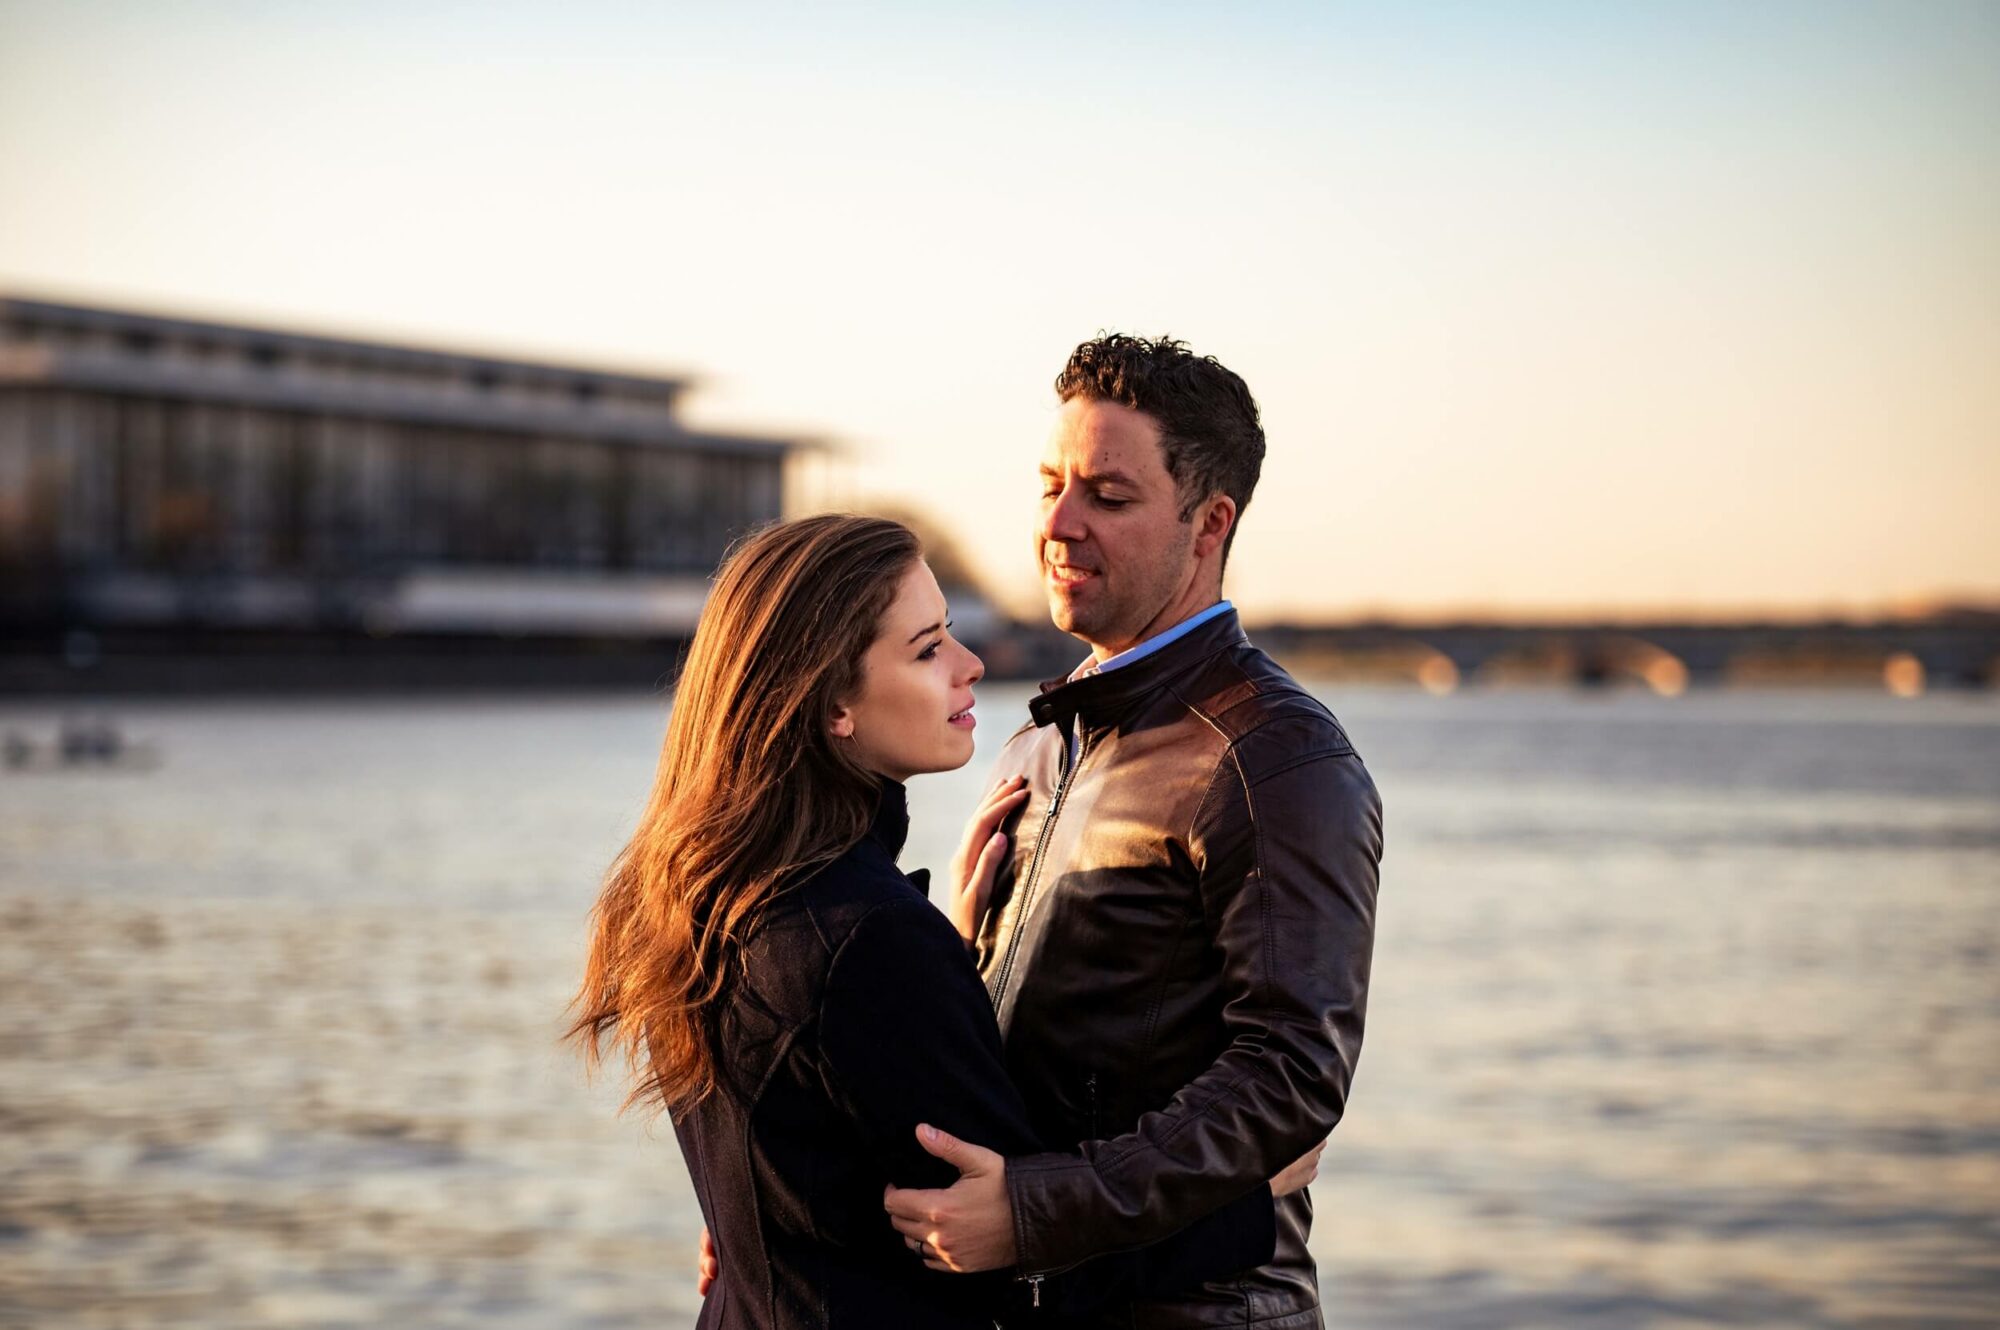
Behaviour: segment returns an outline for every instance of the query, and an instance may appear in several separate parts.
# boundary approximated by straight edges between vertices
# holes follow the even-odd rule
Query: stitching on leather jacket
[[[1150,1057],[1152,1051],[1160,1013],[1163,1008],[1166,992],[1172,981],[1174,964],[1177,960],[1188,933],[1188,928],[1185,923],[1174,935],[1172,942],[1162,958],[1160,977],[1149,1003],[1146,1019],[1138,1049],[1141,1057]]]
[[[1196,844],[1198,830],[1201,825],[1203,816],[1229,768],[1229,748],[1226,735],[1220,735],[1226,741],[1223,750],[1217,757],[1214,771],[1201,799],[1196,803],[1183,839],[1190,848]],[[1208,898],[1207,893],[1198,888],[1197,893],[1203,903],[1203,908],[1206,913]]]
[[[1251,831],[1252,843],[1252,858],[1250,872],[1245,879],[1255,878],[1261,886],[1264,881],[1265,858],[1262,821],[1257,815],[1255,803],[1252,797],[1252,784],[1244,770],[1241,755],[1237,745],[1231,744],[1230,756],[1242,785],[1245,813]],[[1270,990],[1275,964],[1275,947],[1273,938],[1269,891],[1261,891],[1257,897],[1262,945],[1259,972],[1254,990],[1264,1005],[1271,1005],[1272,997]]]
[[[1101,1173],[1116,1167],[1147,1149],[1163,1146],[1210,1113],[1218,1104],[1234,1097],[1239,1089],[1254,1078],[1254,1070],[1246,1069],[1176,1121],[1157,1140],[1140,1134],[1136,1143],[1117,1153],[1107,1151],[1095,1161],[1085,1160],[1081,1162]]]
[[[1352,756],[1358,757],[1356,750],[1351,745],[1343,747],[1324,749],[1296,756],[1270,769],[1261,771],[1254,780],[1249,783],[1250,788],[1254,788],[1277,776],[1313,762]]]

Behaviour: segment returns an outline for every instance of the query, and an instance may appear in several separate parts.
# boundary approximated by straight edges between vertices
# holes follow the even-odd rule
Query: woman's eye
[[[942,638],[926,646],[920,653],[918,659],[925,661],[933,659],[941,645]]]

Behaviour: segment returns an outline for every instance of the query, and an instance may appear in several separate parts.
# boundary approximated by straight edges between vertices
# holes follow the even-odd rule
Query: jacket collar
[[[1233,607],[1159,650],[1121,667],[1074,680],[1062,678],[1042,682],[1040,695],[1030,700],[1030,714],[1037,727],[1055,723],[1066,731],[1078,716],[1087,724],[1108,722],[1131,704],[1166,685],[1183,672],[1220,651],[1249,643]]]
[[[902,783],[884,778],[880,782],[880,797],[867,836],[883,846],[892,860],[898,856],[906,841],[909,827],[906,789]]]

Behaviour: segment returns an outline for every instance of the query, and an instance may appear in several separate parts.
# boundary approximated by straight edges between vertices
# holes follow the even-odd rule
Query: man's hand
[[[995,1152],[959,1140],[925,1123],[917,1128],[917,1139],[926,1151],[958,1168],[962,1178],[946,1190],[885,1189],[884,1203],[894,1225],[912,1251],[923,1257],[926,1266],[935,1270],[969,1273],[1010,1267],[1018,1261],[1011,1204],[1005,1186],[1005,1160]]]
[[[988,793],[968,824],[951,864],[950,897],[945,910],[968,948],[974,946],[988,903],[997,869],[1007,849],[1007,837],[998,830],[1000,823],[1026,800],[1028,791],[1024,775],[1001,779]]]
[[[705,1225],[701,1233],[698,1266],[698,1296],[706,1297],[719,1275],[719,1264],[709,1229]]]
[[[1327,1143],[1327,1139],[1323,1139],[1303,1156],[1289,1165],[1269,1181],[1269,1186],[1274,1197],[1280,1197],[1302,1190],[1316,1179],[1319,1159]]]

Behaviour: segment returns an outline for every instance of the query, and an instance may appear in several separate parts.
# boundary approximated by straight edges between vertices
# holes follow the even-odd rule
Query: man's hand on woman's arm
[[[924,1150],[960,1169],[960,1180],[945,1190],[886,1189],[884,1203],[894,1226],[907,1242],[916,1242],[928,1268],[966,1273],[1006,1268],[1018,1262],[1013,1212],[1005,1184],[1005,1160],[996,1152],[961,1141],[926,1124],[918,1127],[918,1140]],[[1277,1198],[1302,1190],[1316,1178],[1318,1163],[1327,1141],[1323,1140],[1268,1182],[1271,1194]]]
[[[1008,1268],[1017,1262],[1011,1207],[1004,1180],[1005,1160],[999,1153],[961,1140],[924,1123],[916,1129],[921,1148],[960,1170],[960,1180],[945,1190],[898,1189],[892,1185],[885,1190],[884,1204],[895,1228],[932,1269],[968,1273]]]

